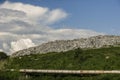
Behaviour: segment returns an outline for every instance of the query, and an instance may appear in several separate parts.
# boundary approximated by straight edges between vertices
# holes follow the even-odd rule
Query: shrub
[[[1,52],[0,53],[0,60],[4,60],[5,59],[9,57],[5,54],[7,53]]]

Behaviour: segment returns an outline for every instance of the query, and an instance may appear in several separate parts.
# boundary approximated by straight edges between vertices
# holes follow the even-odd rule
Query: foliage
[[[4,60],[5,59],[9,57],[5,54],[7,53],[1,52],[0,53],[0,60]]]
[[[0,71],[0,80],[18,80],[20,75],[18,72],[12,72],[4,71]]]
[[[60,69],[79,70],[120,70],[120,58],[119,60],[120,52],[120,47],[111,47],[109,48],[91,49],[86,50],[78,49],[68,51],[64,52],[56,53],[56,52],[44,54],[35,54],[24,56],[14,58],[10,58],[7,62],[6,68],[8,69],[9,68],[23,69],[27,68],[26,69]],[[120,76],[115,74],[116,75],[112,74],[98,75],[93,75],[85,76],[81,77],[80,75],[53,75],[41,74],[37,75],[33,74],[30,74],[30,76],[29,80],[120,80]]]
[[[8,55],[7,57],[6,53],[2,52],[0,52],[0,70],[4,68],[4,66],[6,63],[6,59],[8,59]]]

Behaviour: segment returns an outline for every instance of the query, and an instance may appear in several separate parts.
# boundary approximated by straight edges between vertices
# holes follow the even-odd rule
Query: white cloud
[[[3,23],[7,23],[11,21],[18,20],[25,20],[25,18],[26,14],[24,12],[10,9],[5,8],[1,8],[0,6],[0,22]]]
[[[8,50],[9,48],[7,43],[3,43],[3,48],[4,50]]]
[[[0,4],[0,40],[0,49],[4,50],[4,51],[9,53],[13,52],[30,47],[40,44],[44,42],[50,41],[53,40],[68,39],[72,39],[77,38],[94,36],[103,34],[104,33],[99,33],[91,30],[79,29],[64,29],[62,28],[58,29],[54,29],[49,25],[56,23],[56,22],[61,20],[67,17],[69,15],[63,10],[58,8],[56,9],[52,9],[52,10],[48,8],[44,7],[36,6],[34,5],[17,2],[11,2],[7,1],[2,4]]]
[[[21,40],[11,42],[11,52],[13,52],[17,51],[31,47],[35,46],[35,45],[32,41],[31,39],[19,39]]]
[[[1,50],[0,48],[0,52],[3,52],[2,48]]]
[[[63,10],[57,9],[50,12],[50,17],[48,17],[48,21],[49,23],[54,22],[61,19],[66,17],[67,15]]]
[[[34,18],[44,15],[48,10],[48,8],[38,7],[40,6],[35,6],[28,4],[19,3],[17,2],[18,3],[13,3],[6,1],[5,3],[0,6],[2,8],[10,9],[15,10],[21,11],[26,13],[27,15],[28,16]]]
[[[49,30],[46,35],[43,35],[44,38],[48,38],[46,40],[50,41],[53,40],[63,40],[64,39],[65,40],[70,39],[83,38],[87,38],[92,36],[103,35],[105,35],[103,33],[99,33],[91,30],[81,29],[52,29],[54,30]]]
[[[15,12],[11,14],[13,14],[13,15],[9,17],[8,18],[12,20],[14,17],[16,20],[16,16],[20,19],[24,17],[24,20],[30,20],[30,22],[33,22],[40,21],[44,23],[50,23],[50,24],[55,22],[66,17],[67,15],[67,13],[60,9],[57,9],[51,10],[45,7],[36,6],[28,4],[19,3],[17,2],[18,3],[13,3],[6,1],[4,4],[0,5],[0,8],[3,9],[7,9],[11,10],[16,11],[16,14]],[[21,17],[20,15],[19,18],[17,12],[21,12],[21,14],[22,12],[24,16]]]

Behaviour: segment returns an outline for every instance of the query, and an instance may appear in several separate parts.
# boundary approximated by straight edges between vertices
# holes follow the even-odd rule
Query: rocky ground
[[[59,52],[64,51],[62,52],[78,48],[86,48],[84,49],[89,48],[98,48],[112,46],[119,46],[120,44],[120,36],[104,35],[105,36],[101,35],[100,36],[96,36],[88,38],[83,38],[71,40],[59,40],[53,41],[46,43],[44,43],[38,46],[29,48],[30,49],[26,49],[13,53],[12,57],[19,56],[27,55],[32,54],[44,53],[51,52]]]

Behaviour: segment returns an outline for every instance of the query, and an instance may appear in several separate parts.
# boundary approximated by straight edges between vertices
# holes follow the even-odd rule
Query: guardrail
[[[9,69],[9,71],[18,71],[22,73],[48,73],[61,74],[120,74],[120,70],[49,70],[35,69],[21,69],[17,70],[13,69]]]

